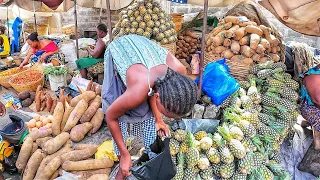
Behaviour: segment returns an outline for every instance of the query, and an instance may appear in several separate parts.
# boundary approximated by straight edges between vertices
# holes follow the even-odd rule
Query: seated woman
[[[91,57],[86,58],[82,58],[76,61],[77,66],[83,78],[87,78],[87,73],[89,72],[92,74],[96,74],[103,73],[104,65],[103,67],[104,54],[107,44],[107,40],[105,39],[108,33],[106,24],[99,24],[97,27],[97,33],[98,39],[95,48],[93,49],[90,47],[86,48]]]
[[[46,39],[42,40],[38,40],[38,35],[35,31],[28,36],[27,41],[27,42],[31,48],[31,49],[28,54],[25,58],[23,62],[21,63],[20,68],[22,68],[25,64],[26,66],[29,62],[32,64],[39,62],[44,63],[51,63],[55,66],[59,66],[59,65],[63,64],[63,59],[64,59],[62,54],[58,53],[59,50],[55,42]]]
[[[315,149],[320,150],[320,65],[317,66],[313,68],[312,68],[307,72],[301,75],[302,84],[301,93],[302,97],[301,95],[303,101],[300,108],[302,116],[310,123],[313,128],[314,138],[314,145]]]
[[[0,47],[1,45],[0,52],[0,57],[5,57],[9,56],[10,52],[10,44],[7,36],[4,34],[6,29],[4,26],[0,26],[0,36],[2,41],[1,42]]]

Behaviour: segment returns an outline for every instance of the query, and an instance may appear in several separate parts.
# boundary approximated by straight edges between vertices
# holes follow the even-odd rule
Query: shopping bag
[[[171,179],[175,176],[176,172],[176,168],[173,162],[170,154],[170,150],[169,146],[170,140],[171,139],[167,138],[163,140],[158,136],[154,143],[150,145],[150,149],[145,150],[142,156],[135,162],[134,161],[134,165],[131,169],[132,175],[136,178],[140,180],[166,180]],[[154,157],[150,158],[150,156],[152,156],[155,155]]]

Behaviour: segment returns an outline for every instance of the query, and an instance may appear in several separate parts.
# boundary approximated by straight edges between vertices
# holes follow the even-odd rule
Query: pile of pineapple
[[[177,41],[177,33],[174,28],[174,24],[171,16],[167,15],[161,8],[159,4],[153,0],[137,0],[133,3],[127,7],[127,9],[120,12],[120,18],[119,22],[115,26],[113,31],[113,35],[117,38],[117,37],[129,34],[136,34],[147,37],[147,38],[159,43],[163,45],[172,43]]]
[[[280,146],[297,120],[298,114],[297,107],[299,83],[293,80],[289,74],[285,73],[286,67],[283,63],[268,62],[255,65],[252,69],[247,81],[240,81],[241,88],[222,103],[223,113],[222,123],[217,129],[217,133],[211,134],[201,131],[194,134],[181,130],[175,131],[170,143],[170,152],[177,164],[177,173],[174,179],[196,179],[200,177],[202,179],[210,179],[214,176],[218,176],[223,179],[240,180],[252,179],[271,180],[278,178],[284,180],[291,179],[290,175],[278,164],[281,163]]]

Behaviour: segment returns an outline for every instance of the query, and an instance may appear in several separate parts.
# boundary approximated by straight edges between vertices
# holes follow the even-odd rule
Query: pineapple
[[[220,171],[222,163],[218,163],[220,164],[212,164],[211,167],[212,165],[212,170],[214,174],[215,175],[220,177],[221,175],[220,176]]]
[[[241,173],[244,174],[250,174],[251,171],[253,167],[252,164],[253,164],[252,160],[253,162],[253,155],[255,155],[251,152],[248,152],[244,158],[239,160],[238,164],[238,168]]]
[[[232,137],[232,138],[236,139],[240,141],[244,138],[244,135],[240,128],[235,126],[231,126],[230,129],[230,133]]]
[[[155,27],[159,28],[161,24],[159,21],[155,21],[154,23]]]
[[[284,73],[287,69],[286,65],[284,63],[278,62],[271,65],[272,70],[273,69],[282,68]]]
[[[283,75],[284,79],[292,79],[292,76],[288,73],[284,73]]]
[[[298,119],[293,119],[291,114],[287,112],[282,112],[278,111],[277,114],[278,117],[280,121],[279,123],[280,123],[286,127],[289,127],[295,124],[297,120]]]
[[[131,22],[131,27],[136,28],[140,27],[139,26],[139,23],[135,21],[133,22]]]
[[[282,88],[286,85],[285,84],[278,80],[271,78],[269,78],[267,79],[268,87],[275,88]]]
[[[275,107],[278,103],[277,99],[273,97],[276,97],[274,96],[270,93],[268,94],[262,95],[261,102],[264,106]]]
[[[211,138],[209,137],[205,137],[201,139],[200,142],[200,149],[206,151],[211,148],[212,144],[213,143]]]
[[[242,119],[247,121],[251,123],[253,125],[255,129],[259,129],[260,127],[260,123],[262,122],[260,122],[258,117],[258,113],[252,113],[245,111],[247,112],[242,113],[241,117]]]
[[[273,107],[265,106],[263,106],[262,113],[266,114],[270,116],[272,116],[276,115],[277,109]]]
[[[178,153],[178,164],[176,168],[176,175],[171,179],[174,180],[182,180],[184,176],[184,154],[182,153]]]
[[[272,69],[265,69],[258,71],[257,76],[259,78],[265,78],[269,77],[274,73]]]
[[[240,96],[241,104],[243,108],[251,108],[253,105],[253,103],[249,96],[246,95],[246,91],[242,88],[239,88],[239,92],[238,90]]]
[[[147,4],[146,2],[146,8],[148,9],[152,9],[153,6],[152,3],[148,2]]]
[[[279,101],[279,105],[283,106],[283,107],[289,111],[292,111],[296,109],[298,107],[296,105],[289,100],[284,98],[281,98]]]
[[[184,142],[186,138],[187,132],[186,131],[182,129],[179,129],[174,132],[174,137],[177,141],[182,142]]]
[[[230,100],[230,104],[229,105],[237,107],[241,107],[241,102],[240,98],[236,96],[232,96]]]
[[[194,134],[195,139],[199,141],[203,138],[208,136],[206,132],[204,131],[199,131]]]
[[[185,153],[187,152],[189,147],[188,148],[188,144],[187,141],[183,141],[185,142],[182,142],[180,148],[180,152]]]
[[[191,132],[188,132],[187,136],[187,140],[189,147],[188,151],[186,152],[185,157],[186,163],[188,167],[194,167],[197,163],[199,159],[199,152],[197,148],[195,146],[194,138]]]
[[[262,113],[260,113],[259,112],[258,117],[261,123],[268,124],[270,122],[269,115]]]
[[[145,7],[146,6],[140,6],[139,9],[139,13],[142,15],[146,14],[147,10]]]
[[[139,28],[145,29],[146,27],[146,23],[144,22],[140,22],[139,24]]]
[[[241,142],[245,148],[246,150],[246,152],[251,152],[249,151],[253,152],[257,151],[257,150],[256,146],[255,146],[250,138],[244,138]]]
[[[174,156],[175,155],[179,152],[180,148],[179,146],[179,142],[176,140],[172,138],[170,140],[170,145],[169,143],[170,149],[170,154]]]
[[[231,178],[234,173],[235,169],[235,165],[233,161],[231,164],[222,164],[220,168],[220,174],[222,178]]]
[[[210,148],[206,153],[206,155],[211,163],[217,164],[220,163],[220,155],[218,151],[214,148]]]
[[[272,137],[274,141],[278,141],[280,137],[278,133],[275,130],[268,126],[263,123],[262,122],[259,130],[258,128],[258,133],[261,135],[265,136],[266,135],[271,135],[271,137]]]
[[[155,14],[152,14],[152,17],[151,17],[153,21],[158,21],[159,17]]]
[[[160,9],[158,7],[154,7],[153,9],[153,13],[157,14],[160,13]]]
[[[255,74],[256,75],[259,71],[260,69],[256,66],[254,66],[250,69],[249,73],[251,74]]]
[[[210,163],[207,157],[203,156],[201,157],[200,158],[197,164],[197,166],[198,166],[200,170],[204,170],[209,168],[210,164]]]
[[[194,167],[187,167],[184,172],[183,180],[195,180],[197,176],[197,175],[194,170]]]
[[[143,35],[144,31],[142,28],[138,28],[136,32],[138,35]]]
[[[284,87],[286,88],[279,89],[273,88],[269,88],[268,91],[276,93],[280,93],[281,95],[281,97],[285,98],[294,102],[298,101],[299,97],[299,94],[290,88]]]
[[[270,156],[270,160],[273,161],[274,161],[279,164],[283,161],[282,160],[280,152],[275,152],[277,151],[273,152]]]
[[[220,106],[220,107],[224,109],[228,107],[230,103],[232,96],[230,96],[224,100]]]
[[[245,137],[250,137],[250,138],[255,136],[256,134],[256,130],[253,125],[249,122],[245,120],[241,120],[241,118],[237,115],[235,113],[229,112],[226,109],[224,112],[224,120],[230,120],[231,123],[237,123],[238,126],[243,133]]]
[[[141,18],[140,13],[137,9],[134,13],[134,15],[137,19],[140,15]]]
[[[263,167],[259,168],[261,172],[264,179],[267,180],[274,180],[274,176],[273,173],[265,166],[261,166]]]
[[[223,126],[218,127],[218,131],[227,142],[229,148],[233,155],[239,159],[243,159],[246,153],[246,152],[244,147],[240,141],[236,139],[233,139],[230,133],[229,128],[226,124],[221,125]]]
[[[250,82],[250,87],[248,88],[247,95],[248,96],[250,97],[252,101],[258,100],[257,99],[259,96],[258,89],[257,91],[256,83],[255,79],[251,79]]]
[[[151,36],[152,35],[148,32],[144,32],[143,35],[144,36],[147,38],[150,38]]]
[[[154,21],[150,20],[148,21],[147,22],[147,27],[152,28],[155,26]]]
[[[278,81],[280,81],[282,86],[285,85],[283,83],[285,80],[284,76],[283,78],[283,73],[275,73],[272,75],[272,79],[273,78]]]
[[[262,106],[258,105],[262,102],[259,102],[259,104],[254,104],[253,107],[259,114],[262,110]],[[261,99],[260,98],[260,100],[261,100]]]
[[[211,168],[207,168],[209,169],[201,170],[199,174],[201,179],[204,180],[211,180],[213,176],[213,169]]]
[[[257,168],[263,166],[265,164],[266,160],[264,156],[265,155],[263,155],[259,152],[254,152],[254,155],[252,157],[252,162],[253,168]]]
[[[218,145],[218,150],[220,154],[221,161],[224,163],[228,164],[233,163],[234,159],[234,157],[232,153],[231,153],[229,149],[225,144],[225,140],[217,133],[215,133],[213,137],[213,141]]]
[[[293,89],[294,90],[298,90],[300,85],[299,84],[298,82],[292,79],[286,79],[285,81],[285,85],[289,88]]]
[[[251,87],[250,82],[246,81],[239,81],[240,86],[244,89],[246,90],[249,89],[250,85]]]
[[[231,178],[229,179],[232,180],[247,180],[247,175],[245,174],[243,174],[239,172],[235,172]]]

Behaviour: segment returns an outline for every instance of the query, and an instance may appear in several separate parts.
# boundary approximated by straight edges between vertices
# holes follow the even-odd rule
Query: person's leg
[[[316,150],[320,150],[320,132],[318,128],[313,127],[313,133],[314,143],[314,147]]]
[[[80,75],[81,73],[82,78],[87,78],[87,70],[85,68],[80,70]]]
[[[124,142],[125,144],[127,139],[128,136],[127,128],[127,126],[128,128],[127,123],[119,122],[119,124],[121,132]],[[121,160],[121,155],[115,142],[113,140],[114,151],[117,156],[119,160],[120,163]],[[115,180],[123,180],[124,178],[122,172],[121,174],[120,168],[115,178],[117,179]]]

